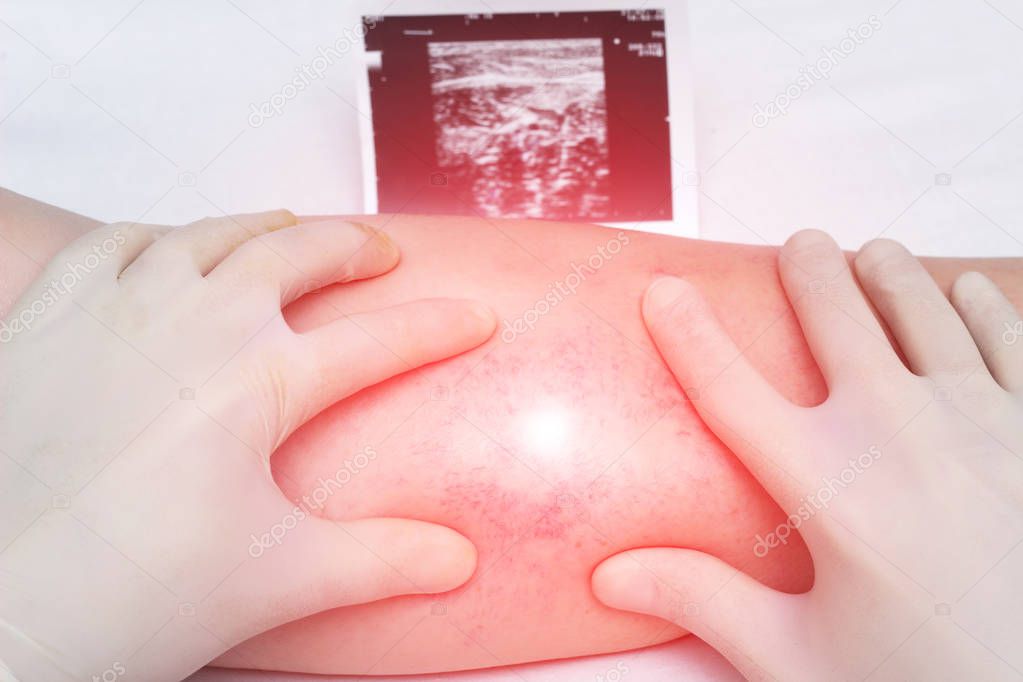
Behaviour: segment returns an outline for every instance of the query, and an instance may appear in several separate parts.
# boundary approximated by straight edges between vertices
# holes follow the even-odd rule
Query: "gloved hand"
[[[455,531],[425,522],[383,518],[334,523],[286,500],[271,478],[269,457],[289,434],[326,407],[372,383],[472,348],[490,337],[496,321],[487,307],[467,301],[435,299],[346,316],[308,333],[297,334],[283,321],[281,306],[322,285],[379,276],[396,266],[400,256],[392,241],[367,226],[336,220],[297,225],[290,212],[276,212],[200,221],[178,229],[115,223],[88,234],[58,254],[5,320],[0,356],[0,454],[34,479],[33,488],[0,497],[0,517],[22,518],[36,488],[48,488],[55,502],[0,551],[0,657],[22,680],[81,679],[178,680],[239,642],[279,624],[323,610],[402,594],[443,592],[464,583],[475,569],[475,547]]]
[[[1010,554],[1023,550],[1023,349],[1005,330],[1020,329],[1018,312],[990,280],[974,272],[961,275],[954,284],[950,304],[920,263],[898,244],[883,239],[868,244],[854,259],[858,280],[890,330],[909,366],[904,366],[834,242],[822,232],[806,231],[793,236],[779,254],[781,280],[830,392],[825,403],[800,408],[779,395],[751,365],[716,320],[709,305],[692,285],[677,279],[659,279],[646,293],[642,313],[657,346],[704,421],[750,470],[789,515],[786,523],[751,538],[749,562],[758,561],[798,531],[812,554],[816,574],[812,590],[801,595],[774,591],[717,558],[692,549],[644,548],[618,554],[598,566],[592,578],[595,595],[609,606],[659,616],[681,625],[714,646],[749,679],[806,680],[908,680],[1019,679],[1019,674],[991,642],[1023,641],[1022,622],[1005,611],[971,605],[970,597],[987,594],[1017,605],[1023,597],[1023,583],[1008,567]]]

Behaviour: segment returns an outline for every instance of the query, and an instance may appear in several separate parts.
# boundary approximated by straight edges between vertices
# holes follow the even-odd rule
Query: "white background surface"
[[[891,0],[845,3],[697,0],[690,4],[702,236],[713,239],[778,243],[796,228],[815,226],[831,230],[848,249],[882,232],[928,254],[1013,255],[1023,254],[1023,165],[1023,3],[1019,0]],[[348,132],[359,126],[354,100],[334,94],[351,92],[356,66],[343,61],[287,105],[284,114],[255,129],[248,125],[249,105],[269,99],[323,46],[357,25],[352,2],[241,0],[105,0],[91,3],[6,1],[0,9],[0,185],[100,218],[179,222],[205,214],[283,206],[309,213],[358,211],[362,194],[357,143]],[[755,103],[765,104],[792,83],[807,66],[874,13],[882,28],[791,105],[788,114],[759,129],[751,124]],[[518,6],[507,0],[479,0],[479,12]],[[431,11],[447,11],[444,0],[421,1]],[[195,175],[196,187],[179,187],[182,172]],[[935,185],[939,173],[951,174],[951,185]]]
[[[847,249],[881,234],[902,240],[920,254],[1023,256],[1023,3],[1019,0],[891,0],[848,3],[691,0],[690,7],[701,234],[708,239],[779,243],[796,228],[819,227],[831,231]],[[202,215],[286,206],[300,213],[358,212],[362,196],[358,144],[347,132],[359,127],[355,102],[340,95],[350,91],[357,66],[342,61],[329,69],[327,77],[289,102],[284,113],[257,128],[248,125],[249,105],[267,100],[324,46],[356,26],[356,10],[344,2],[109,0],[87,3],[26,1],[0,3],[0,185],[97,218],[181,222]],[[651,651],[444,678],[502,680],[588,680],[624,661],[631,668],[626,680],[727,679],[730,674],[704,646],[692,641],[666,645]],[[882,28],[791,104],[787,114],[758,129],[752,121],[755,103],[766,104],[800,75],[800,70],[874,14]],[[506,10],[510,5],[480,0],[478,12]],[[237,681],[230,673],[209,672],[196,679]],[[445,12],[445,2],[423,2],[424,10]],[[938,174],[949,174],[950,185],[935,184]]]

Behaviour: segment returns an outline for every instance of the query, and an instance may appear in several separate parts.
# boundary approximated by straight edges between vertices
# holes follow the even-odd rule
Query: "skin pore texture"
[[[482,346],[463,355],[392,379],[340,402],[297,431],[272,457],[274,476],[284,493],[307,510],[340,520],[380,515],[413,518],[447,525],[468,537],[480,552],[477,573],[463,587],[443,595],[401,597],[322,613],[258,636],[217,660],[218,665],[326,673],[379,674],[458,670],[631,649],[679,637],[683,631],[658,619],[612,610],[595,601],[589,584],[593,568],[607,556],[634,547],[679,546],[712,553],[775,588],[796,592],[808,589],[813,579],[809,555],[797,535],[760,557],[754,551],[758,539],[785,522],[784,515],[747,471],[701,422],[654,348],[640,318],[640,298],[647,285],[659,274],[681,275],[701,289],[744,354],[785,397],[805,406],[823,401],[826,390],[777,279],[776,248],[718,244],[577,224],[412,216],[367,216],[358,219],[386,231],[402,250],[402,263],[388,275],[311,294],[287,309],[288,323],[301,332],[341,316],[427,296],[474,297],[492,306],[501,322],[497,334]],[[5,269],[3,305],[17,297],[17,272],[34,273],[25,259],[45,258],[94,222],[35,203],[23,204],[3,192],[0,260],[22,264]],[[1023,301],[1019,259],[924,259],[944,291],[958,272],[973,268],[990,276],[1018,307]],[[50,225],[34,239],[33,222]],[[265,551],[287,551],[287,540]]]

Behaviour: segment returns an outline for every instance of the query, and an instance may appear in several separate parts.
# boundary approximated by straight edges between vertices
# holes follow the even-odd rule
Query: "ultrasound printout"
[[[447,213],[488,217],[604,221],[670,220],[672,216],[670,144],[663,12],[655,10],[435,16],[365,17],[367,50],[381,55],[369,74],[376,162],[378,211],[385,212]]]

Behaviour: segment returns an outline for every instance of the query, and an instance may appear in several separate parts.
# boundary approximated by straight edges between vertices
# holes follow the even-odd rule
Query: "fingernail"
[[[287,209],[282,208],[271,211],[278,220],[274,221],[280,223],[271,228],[275,231],[287,227],[291,227],[298,224],[298,220],[294,213]]]
[[[368,235],[370,239],[374,239],[374,244],[383,252],[389,255],[399,255],[399,249],[389,237],[386,233],[367,224],[356,221],[350,221],[350,223]]]
[[[273,232],[297,225],[298,221],[295,215],[287,209],[279,208],[256,213],[238,214],[229,217],[243,227],[251,226],[258,227],[268,233]]]
[[[496,325],[496,318],[492,309],[483,303],[474,301],[469,305],[470,313],[480,321],[482,327],[492,330]]]
[[[625,610],[647,612],[658,596],[658,587],[653,576],[633,559],[626,555],[621,555],[610,559],[599,565],[593,574],[592,585],[595,594],[600,601],[610,607]]]
[[[647,290],[644,299],[644,310],[647,317],[660,315],[671,308],[680,297],[686,293],[689,286],[685,281],[675,277],[662,277],[654,282]]]

